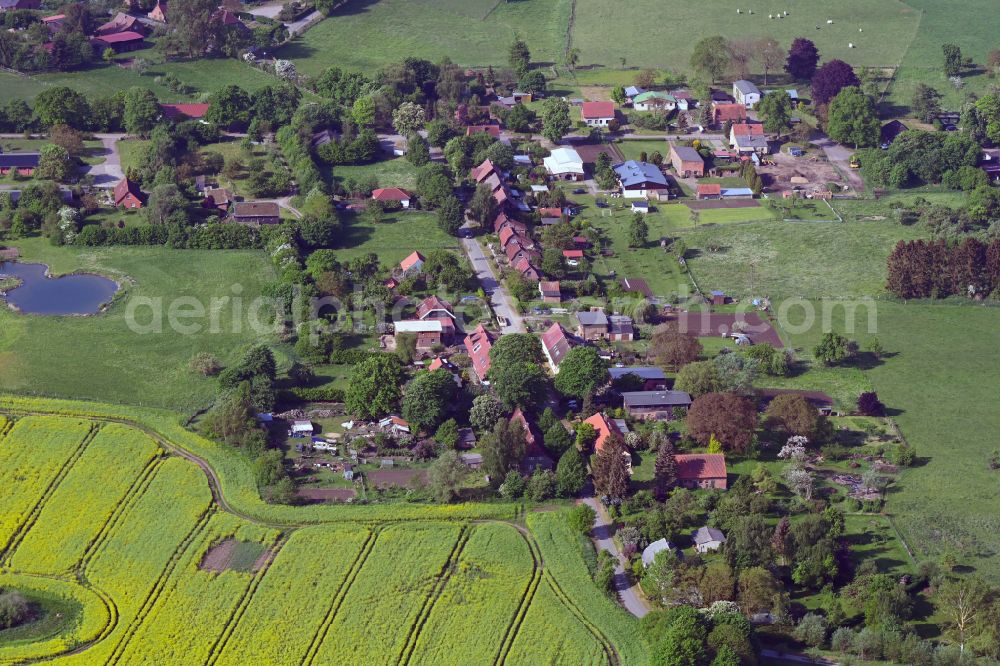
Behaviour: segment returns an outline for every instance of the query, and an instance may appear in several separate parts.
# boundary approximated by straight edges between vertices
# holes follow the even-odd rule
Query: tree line
[[[889,256],[887,263],[887,290],[901,298],[943,298],[955,295],[973,298],[983,298],[993,293],[1000,284],[1000,239],[995,239],[987,245],[975,237],[968,237],[957,243],[949,243],[943,239],[927,241],[922,239],[910,242],[900,241]]]

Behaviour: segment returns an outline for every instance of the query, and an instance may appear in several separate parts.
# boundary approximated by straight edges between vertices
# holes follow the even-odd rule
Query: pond
[[[75,274],[52,278],[48,276],[48,266],[41,264],[10,262],[0,262],[0,278],[14,278],[21,283],[0,296],[9,305],[23,313],[46,315],[84,315],[95,314],[114,297],[119,288],[117,283],[107,278],[90,274]]]

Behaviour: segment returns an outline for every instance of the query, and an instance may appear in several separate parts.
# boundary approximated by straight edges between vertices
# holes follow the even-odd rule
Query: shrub
[[[884,405],[878,398],[876,392],[863,392],[858,399],[858,410],[862,415],[867,416],[881,417],[885,415],[885,409]]]
[[[9,590],[0,593],[0,629],[5,629],[16,626],[23,623],[30,617],[31,611],[30,605],[26,598],[19,592],[14,590]]]
[[[825,620],[821,615],[813,613],[807,613],[800,621],[793,633],[795,639],[811,647],[820,647],[824,642],[826,638],[827,628]]]
[[[567,516],[567,520],[570,527],[577,532],[585,535],[589,533],[593,527],[596,520],[596,513],[593,508],[586,504],[580,504],[572,509]]]
[[[852,630],[846,627],[840,627],[833,632],[830,641],[831,649],[842,654],[848,654],[852,649],[854,644],[855,634]]]
[[[221,371],[222,367],[219,361],[214,355],[205,352],[201,352],[192,357],[189,363],[190,370],[206,376],[215,376]]]

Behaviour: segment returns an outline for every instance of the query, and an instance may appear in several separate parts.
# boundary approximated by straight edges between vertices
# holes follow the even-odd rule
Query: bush
[[[840,627],[833,632],[830,641],[831,649],[842,654],[848,654],[852,649],[854,644],[855,634],[852,630],[846,627]]]
[[[5,629],[19,625],[23,623],[29,619],[31,612],[30,604],[27,600],[20,592],[13,590],[8,590],[0,593],[0,629]]]
[[[528,481],[525,491],[526,498],[533,501],[544,501],[550,499],[555,496],[556,488],[556,481],[555,476],[552,471],[548,470],[536,469]]]
[[[214,355],[205,352],[201,352],[192,357],[189,363],[189,368],[193,371],[206,376],[215,376],[221,371],[222,367],[219,361]]]
[[[581,534],[585,535],[589,534],[594,525],[597,516],[593,508],[586,504],[580,504],[572,509],[567,516],[567,520],[570,527],[575,531]]]
[[[881,417],[885,416],[885,409],[884,405],[878,398],[876,392],[863,392],[858,399],[858,411],[865,416]]]
[[[819,647],[825,642],[826,638],[827,629],[825,620],[821,615],[813,613],[807,613],[800,621],[794,630],[793,635],[795,639],[811,647]]]

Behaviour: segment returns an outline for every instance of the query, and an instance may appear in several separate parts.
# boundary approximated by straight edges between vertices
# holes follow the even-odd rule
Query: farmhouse
[[[148,34],[148,28],[137,18],[119,11],[111,21],[106,22],[97,28],[95,32],[95,36],[102,36],[110,34],[129,31],[145,35]]]
[[[493,337],[491,333],[486,330],[482,324],[479,324],[475,330],[464,338],[464,342],[467,352],[470,358],[472,367],[480,381],[484,381],[490,368],[490,351],[492,347]]]
[[[207,188],[204,193],[204,197],[203,206],[207,208],[215,208],[222,212],[228,212],[230,206],[233,201],[233,196],[229,191],[223,188]]]
[[[759,155],[769,153],[769,147],[767,139],[764,133],[763,125],[759,124],[737,123],[732,126],[729,139],[730,146],[740,154],[755,153]]]
[[[677,484],[686,488],[714,488],[723,490],[727,488],[727,472],[724,454],[678,454],[676,458],[677,466]]]
[[[598,412],[587,419],[583,422],[592,426],[597,434],[594,445],[595,451],[600,452],[610,437],[622,437],[623,434],[615,421],[609,419],[602,413]]]
[[[683,177],[700,177],[704,175],[704,161],[698,151],[691,147],[671,144],[670,155],[671,163],[677,174]]]
[[[733,83],[733,97],[737,103],[742,105],[746,108],[751,109],[761,100],[761,93],[755,84],[747,80],[738,80]]]
[[[102,51],[110,47],[115,53],[120,53],[133,51],[145,48],[144,35],[137,32],[125,31],[95,37],[91,40],[96,50]]]
[[[373,190],[371,199],[382,202],[397,202],[405,209],[410,207],[410,203],[412,199],[412,195],[403,189],[391,187],[393,188],[381,188]]]
[[[717,199],[721,198],[721,185],[717,183],[710,184],[697,184],[696,195],[697,199],[701,200],[712,199]]]
[[[577,331],[577,335],[585,340],[592,341],[598,340],[607,336],[609,320],[602,310],[592,310],[577,313],[578,326]]]
[[[542,301],[546,303],[561,303],[561,291],[559,281],[539,281],[539,293]]]
[[[647,198],[651,195],[659,197],[659,192],[668,190],[668,182],[661,170],[653,164],[631,160],[613,167],[619,181],[623,196],[627,198]]]
[[[651,111],[655,110],[666,111],[674,111],[677,107],[677,100],[673,95],[659,91],[649,91],[641,94],[633,99],[633,107],[638,111]]]
[[[280,224],[280,213],[278,204],[275,202],[260,202],[253,201],[249,202],[238,202],[233,205],[232,219],[234,222],[242,224],[261,225]]]
[[[572,347],[562,327],[559,323],[553,323],[551,327],[540,336],[543,350],[545,356],[548,364],[553,374],[558,374],[560,365],[566,355]]]
[[[145,197],[137,184],[126,177],[116,184],[113,193],[115,208],[137,209],[142,208]]]
[[[404,274],[411,273],[417,273],[421,272],[423,266],[426,258],[418,252],[414,251],[400,262],[400,268]]]
[[[626,413],[631,417],[644,420],[670,420],[674,418],[674,409],[681,409],[686,411],[692,402],[690,395],[682,391],[662,390],[652,391],[626,392],[622,393]]]
[[[740,104],[713,102],[713,123],[720,126],[726,122],[741,122],[746,120],[747,116],[745,106]]]
[[[643,391],[653,391],[662,390],[667,387],[667,378],[665,373],[661,368],[649,366],[632,366],[630,367],[615,367],[609,368],[609,376],[612,382],[629,379],[641,382]]]
[[[723,532],[715,528],[705,526],[700,528],[693,534],[692,539],[695,545],[696,551],[703,554],[712,551],[716,551],[726,542],[726,538]]]
[[[19,175],[26,176],[31,176],[39,165],[40,153],[0,153],[0,175],[6,175],[16,170]]]
[[[615,107],[614,102],[584,102],[581,111],[581,116],[583,120],[588,126],[595,127],[605,127],[615,119]]]
[[[584,179],[584,170],[583,161],[578,152],[572,148],[566,147],[561,147],[553,150],[549,156],[543,159],[543,163],[547,172],[551,177],[563,180],[577,181]]]

